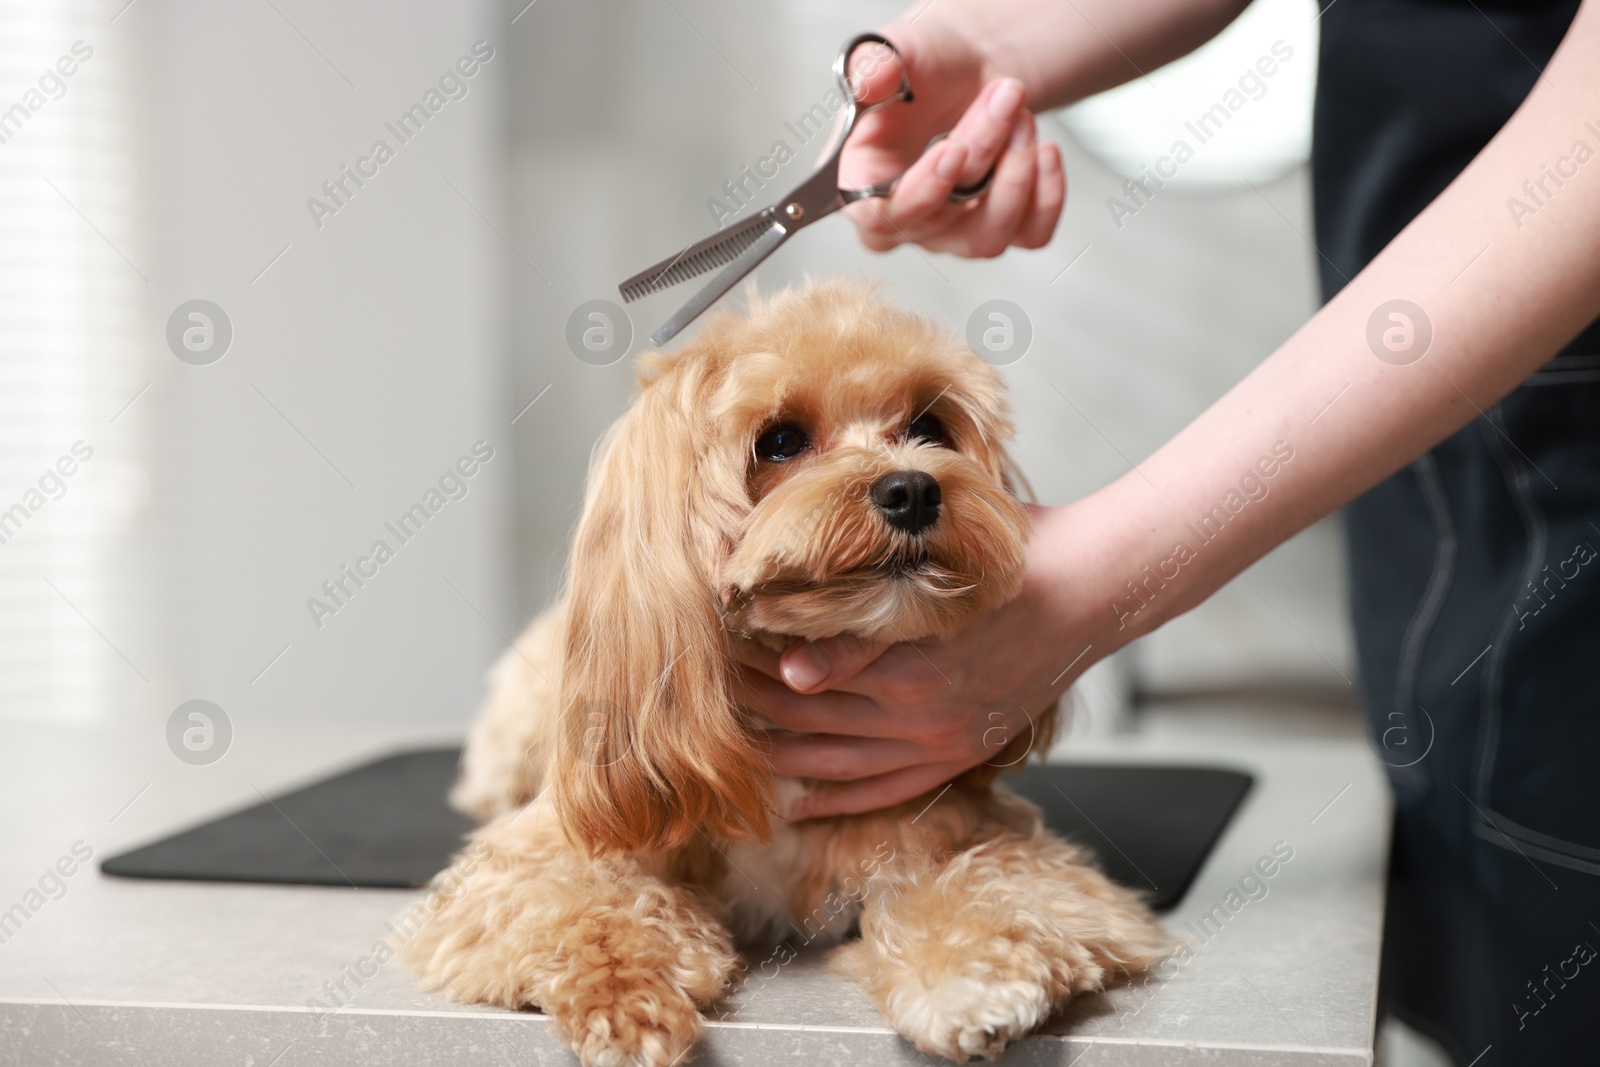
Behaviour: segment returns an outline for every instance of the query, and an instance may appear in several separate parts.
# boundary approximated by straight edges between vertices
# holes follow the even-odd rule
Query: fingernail
[[[1032,130],[1030,124],[1025,121],[1019,121],[1014,126],[1010,140],[1010,147],[1015,148],[1020,148],[1026,145],[1032,137]]]
[[[966,145],[954,142],[948,142],[935,168],[940,179],[952,181],[956,179],[965,162],[966,156]]]
[[[991,118],[997,121],[1005,121],[1010,119],[1022,103],[1024,91],[1021,82],[1015,79],[1008,78],[1002,80],[990,97],[988,108]]]
[[[826,653],[814,645],[803,645],[787,658],[780,667],[785,683],[792,689],[799,691],[808,691],[827,679],[831,666]]]

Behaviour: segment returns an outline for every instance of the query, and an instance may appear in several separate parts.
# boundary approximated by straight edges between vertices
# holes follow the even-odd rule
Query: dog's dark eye
[[[939,445],[945,443],[945,434],[941,421],[935,416],[925,412],[913,420],[909,425],[907,431],[908,438],[922,441],[932,444]]]
[[[804,430],[791,423],[780,423],[766,430],[756,442],[756,452],[761,458],[771,461],[784,461],[797,457],[810,446],[810,441]]]

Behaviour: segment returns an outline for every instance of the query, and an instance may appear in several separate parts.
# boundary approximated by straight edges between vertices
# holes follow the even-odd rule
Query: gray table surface
[[[151,882],[106,878],[97,872],[98,859],[372,756],[440,738],[378,738],[331,729],[238,735],[225,758],[205,768],[181,764],[166,750],[158,731],[87,731],[8,724],[0,754],[0,913],[20,902],[77,842],[94,851],[96,861],[65,879],[0,944],[0,1065],[90,1064],[129,1067],[186,1064],[298,1067],[311,1064],[575,1064],[540,1015],[461,1005],[419,990],[402,965],[393,961],[344,981],[352,1000],[330,1015],[308,1005],[330,983],[375,966],[364,962],[392,919],[420,896],[408,891]],[[1071,746],[1070,760],[1201,763],[1250,770],[1258,781],[1183,903],[1163,919],[1195,952],[1173,977],[1079,999],[1064,1016],[1005,1054],[1004,1064],[1348,1065],[1372,1063],[1389,805],[1379,766],[1364,745],[1340,741],[1169,744],[1134,739]],[[753,975],[713,1016],[693,1062],[712,1065],[777,1061],[820,1067],[873,1063],[920,1065],[931,1061],[893,1033],[856,989],[805,954],[765,982]],[[1294,848],[1294,858],[1206,941],[1192,925],[1226,899],[1244,874],[1280,840]]]

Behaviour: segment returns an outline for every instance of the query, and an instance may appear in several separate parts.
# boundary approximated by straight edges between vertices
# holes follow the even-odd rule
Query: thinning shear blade
[[[623,299],[628,302],[675,285],[735,260],[771,228],[777,211],[769,207],[753,217],[692,245],[676,255],[629,278],[619,286]]]
[[[745,245],[723,269],[687,303],[669,318],[651,337],[652,343],[659,346],[667,342],[752,271],[793,233],[773,218],[767,219],[768,214],[776,216],[776,211],[769,208],[753,221],[765,223],[757,227],[747,227],[750,237],[740,236]]]

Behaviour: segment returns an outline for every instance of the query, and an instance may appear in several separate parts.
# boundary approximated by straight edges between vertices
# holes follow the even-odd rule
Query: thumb
[[[889,48],[877,43],[867,43],[855,49],[849,57],[847,76],[857,103],[866,106],[882,102],[893,96],[899,89],[906,72],[904,62]],[[904,49],[897,40],[895,47]]]
[[[891,644],[887,642],[868,641],[854,636],[841,636],[817,642],[796,645],[787,650],[780,659],[779,669],[783,680],[791,689],[803,693],[815,692],[848,680],[877,659]]]

